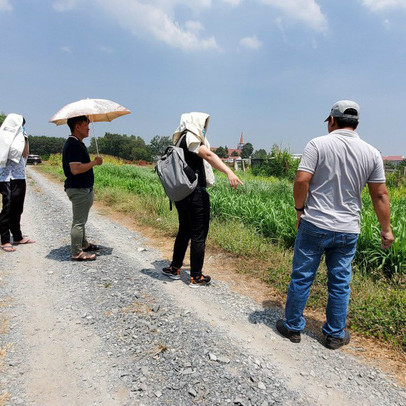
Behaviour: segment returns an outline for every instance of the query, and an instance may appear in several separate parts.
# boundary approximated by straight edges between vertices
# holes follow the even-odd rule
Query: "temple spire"
[[[241,132],[240,141],[237,146],[237,150],[240,151],[241,151],[244,145],[243,136],[243,132]]]

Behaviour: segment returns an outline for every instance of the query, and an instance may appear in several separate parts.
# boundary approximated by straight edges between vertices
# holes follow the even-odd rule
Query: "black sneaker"
[[[174,280],[179,280],[180,278],[180,268],[176,268],[172,266],[168,266],[170,267],[163,268],[162,271],[163,274]]]
[[[211,278],[210,276],[201,275],[200,277],[191,277],[189,287],[194,288],[196,288],[210,284]]]
[[[327,335],[326,338],[325,344],[326,348],[334,350],[346,345],[350,342],[350,333],[346,330],[344,330],[344,337],[342,338],[338,338]]]
[[[301,339],[301,336],[300,331],[295,331],[289,330],[286,326],[284,322],[285,321],[281,319],[277,321],[276,326],[277,329],[280,334],[286,338],[288,338],[291,342],[296,343],[300,343]]]

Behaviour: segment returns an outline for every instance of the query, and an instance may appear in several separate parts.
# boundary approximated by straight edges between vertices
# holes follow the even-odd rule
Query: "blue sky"
[[[65,104],[87,97],[112,99],[133,112],[110,123],[96,123],[96,134],[102,136],[106,131],[141,136],[147,143],[155,135],[172,135],[182,112],[203,111],[212,115],[207,135],[212,145],[235,148],[243,131],[245,141],[268,151],[274,143],[288,148],[295,153],[301,153],[306,143],[312,138],[326,133],[325,120],[333,103],[341,99],[353,99],[361,105],[360,136],[378,148],[384,155],[395,154],[406,155],[406,144],[402,118],[405,114],[406,80],[406,0],[120,0],[0,0],[0,32],[2,41],[0,63],[1,86],[0,111],[6,113],[22,113],[27,119],[27,133],[34,135],[68,136],[68,126],[55,127],[48,119]]]

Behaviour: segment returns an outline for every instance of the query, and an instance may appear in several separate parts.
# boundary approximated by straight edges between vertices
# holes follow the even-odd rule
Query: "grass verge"
[[[363,335],[375,337],[389,343],[395,348],[406,353],[406,301],[405,278],[400,276],[385,278],[379,271],[366,274],[355,267],[349,313],[349,323],[352,329]],[[283,244],[265,237],[259,232],[257,227],[251,226],[237,217],[214,216],[210,226],[208,245],[222,250],[234,256],[238,272],[250,275],[267,283],[281,295],[286,294],[290,276],[292,251]],[[96,199],[107,205],[112,209],[130,216],[137,222],[160,230],[161,234],[170,237],[175,237],[177,228],[177,210],[169,211],[169,204],[161,190],[157,191],[150,170],[145,180],[124,166],[121,170],[119,166],[106,174],[101,168],[95,169],[96,181],[95,185]],[[308,304],[309,309],[324,311],[327,300],[327,282],[325,266],[321,266],[314,282]],[[64,178],[59,166],[45,165],[40,167],[41,170],[61,180]],[[227,204],[233,204],[231,199]]]

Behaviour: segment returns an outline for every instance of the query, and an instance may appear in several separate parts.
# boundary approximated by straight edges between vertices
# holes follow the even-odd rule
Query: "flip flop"
[[[96,254],[88,254],[82,251],[77,257],[71,257],[72,261],[91,261],[96,260]]]
[[[100,246],[90,243],[89,244],[86,248],[82,248],[82,249],[84,252],[95,251],[100,250]]]
[[[11,245],[7,245],[5,246],[1,246],[1,249],[6,252],[14,252],[17,250]]]
[[[13,245],[21,245],[34,243],[36,242],[30,239],[26,239],[24,242],[20,242],[23,241],[23,240],[25,239],[18,241],[17,242],[13,242]]]

